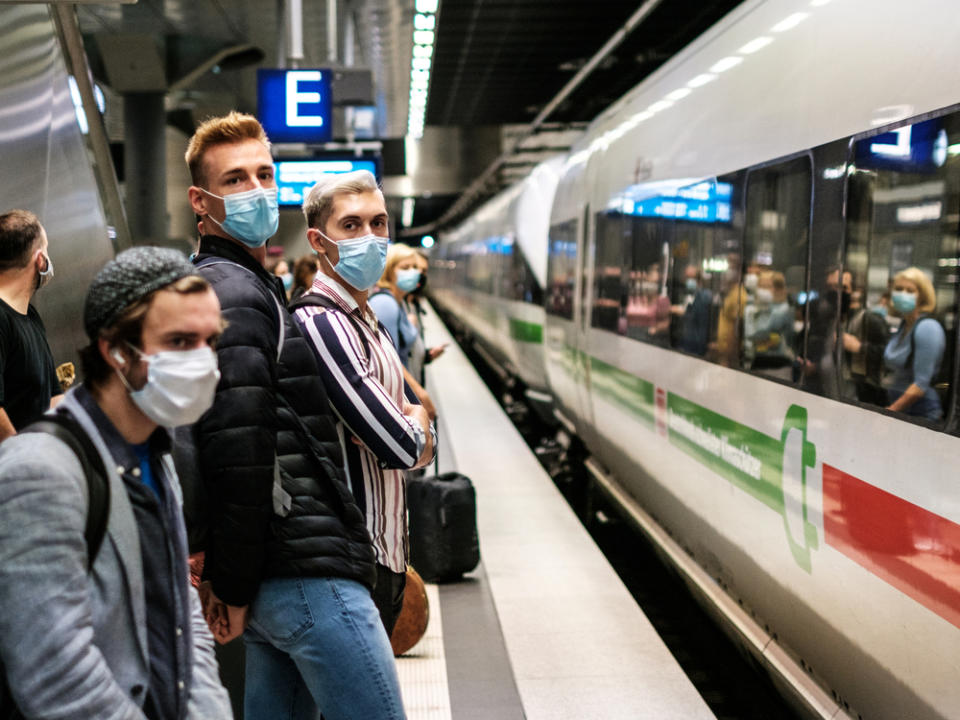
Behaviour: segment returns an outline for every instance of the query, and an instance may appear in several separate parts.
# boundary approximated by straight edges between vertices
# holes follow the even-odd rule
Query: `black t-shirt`
[[[61,392],[51,351],[46,336],[44,326],[36,309],[30,304],[27,315],[22,315],[0,299],[0,406],[5,410],[13,425],[18,431],[41,416],[49,407],[50,399]]]

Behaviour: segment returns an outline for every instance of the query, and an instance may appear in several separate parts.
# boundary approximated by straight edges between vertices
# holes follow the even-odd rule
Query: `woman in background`
[[[943,412],[939,397],[933,385],[943,359],[946,342],[944,330],[938,321],[930,316],[936,308],[936,298],[932,283],[920,269],[912,267],[895,274],[891,296],[892,313],[903,318],[898,331],[891,337],[884,351],[884,365],[893,373],[887,382],[889,404],[887,409],[933,420],[941,419]]]

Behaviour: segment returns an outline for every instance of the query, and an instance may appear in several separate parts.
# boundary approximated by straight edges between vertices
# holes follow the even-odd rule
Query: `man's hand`
[[[217,598],[209,582],[203,582],[199,588],[199,592],[205,619],[215,640],[220,644],[225,644],[240,636],[246,627],[249,606],[229,606]]]
[[[441,356],[449,343],[443,343],[437,346],[433,346],[427,349],[427,362],[431,362]]]

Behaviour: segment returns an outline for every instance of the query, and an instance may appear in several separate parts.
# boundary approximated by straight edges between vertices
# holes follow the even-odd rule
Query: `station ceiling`
[[[644,3],[628,0],[441,0],[425,126],[472,128],[482,126],[522,126],[530,122]],[[127,57],[143,65],[131,68],[133,77],[146,79],[151,71],[165,78],[169,91],[167,102],[169,120],[182,126],[234,108],[254,112],[256,108],[256,68],[284,66],[282,0],[140,0],[134,5],[79,5],[78,14],[95,74],[109,86],[109,55]],[[662,0],[545,121],[553,129],[580,128],[719,20],[743,0]],[[354,26],[353,38],[338,37],[338,56],[354,52],[356,63],[371,67],[380,111],[378,126],[381,138],[395,140],[405,135],[414,0],[339,0],[338,33]],[[323,0],[302,0],[305,47],[303,67],[329,67],[327,40],[327,3]],[[457,196],[453,194],[418,203],[414,226],[427,226],[441,216]],[[507,165],[485,192],[492,192],[517,178],[539,156],[528,154]],[[132,37],[133,51],[117,45],[117,37]]]

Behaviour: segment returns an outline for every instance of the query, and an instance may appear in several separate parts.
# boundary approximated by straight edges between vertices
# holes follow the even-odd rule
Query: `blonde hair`
[[[327,221],[332,213],[334,200],[338,194],[361,194],[367,192],[382,193],[373,174],[366,170],[357,170],[346,173],[325,175],[310,189],[306,196],[302,207],[308,228],[317,228],[324,229]]]
[[[934,288],[932,283],[924,272],[916,267],[911,267],[898,272],[894,277],[894,284],[899,279],[904,279],[911,282],[917,287],[918,293],[917,309],[922,313],[932,313],[936,307],[936,297]]]
[[[384,288],[392,290],[395,284],[395,271],[398,264],[417,255],[416,251],[411,246],[401,243],[393,243],[389,246],[387,255],[385,269],[380,279],[377,283],[377,287]]]
[[[269,151],[270,143],[261,124],[253,115],[232,111],[224,116],[209,118],[199,125],[189,142],[185,155],[194,185],[201,186],[206,182],[203,165],[204,156],[208,150],[217,145],[238,143],[248,140],[260,141]]]

